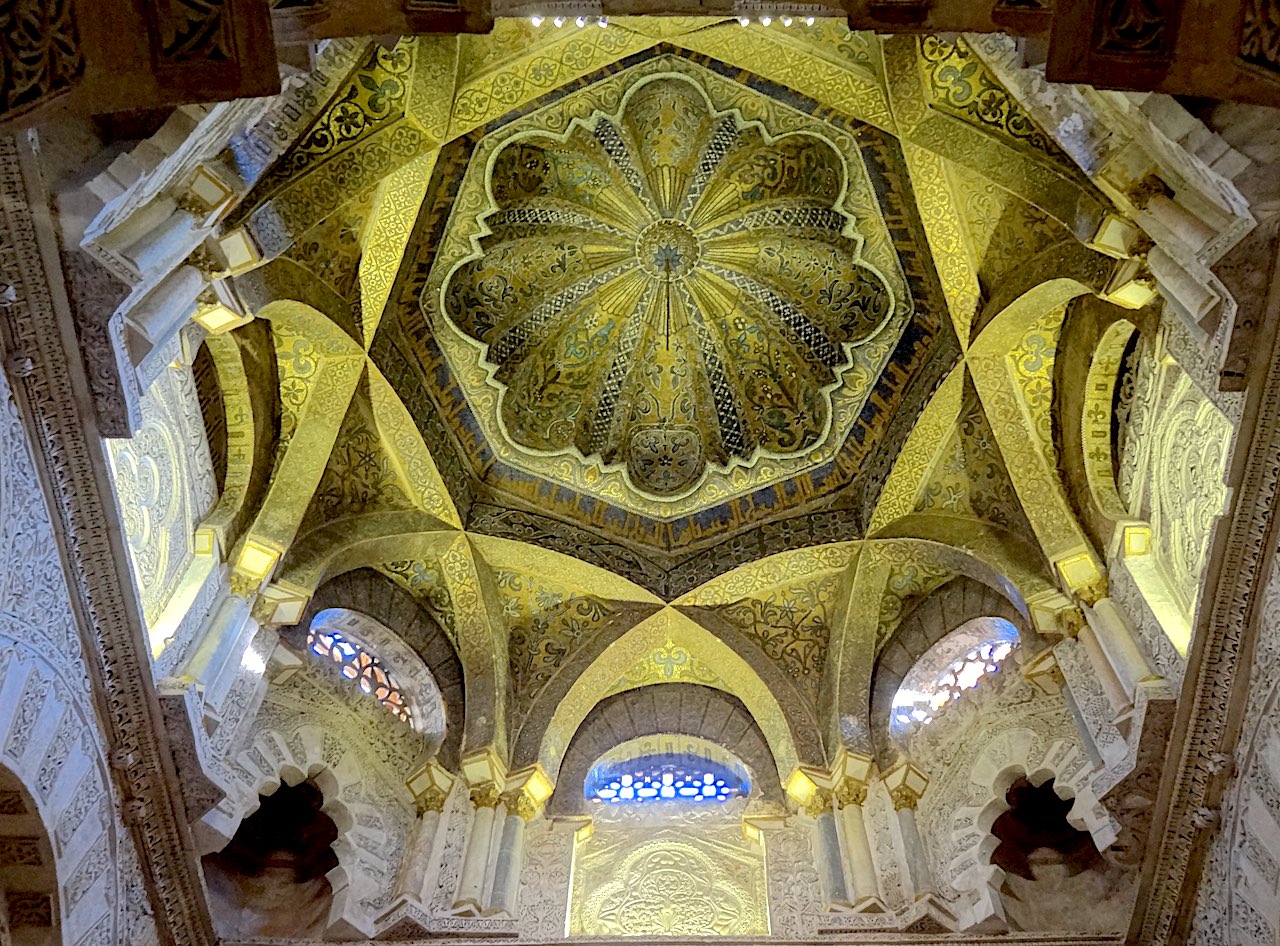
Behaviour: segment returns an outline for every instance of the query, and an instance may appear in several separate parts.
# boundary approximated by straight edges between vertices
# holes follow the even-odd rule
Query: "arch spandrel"
[[[756,671],[734,650],[698,623],[672,608],[664,609],[627,632],[610,646],[579,677],[546,724],[538,744],[537,760],[548,773],[557,773],[570,740],[592,708],[610,693],[677,679],[672,662],[687,663],[691,657],[707,668],[715,668],[716,678],[705,683],[736,696],[746,706],[764,734],[783,781],[801,762],[812,764],[820,762],[820,748],[813,744],[803,750],[797,742],[804,730],[797,732],[781,705]],[[666,652],[666,659],[653,662],[646,676],[633,681],[626,676],[638,665],[645,666],[649,656]],[[672,654],[677,647],[683,654]]]
[[[613,600],[655,604],[661,604],[661,598],[618,574],[569,555],[523,541],[468,532],[468,538],[478,553],[492,568],[553,576],[559,582],[573,586],[582,592]]]

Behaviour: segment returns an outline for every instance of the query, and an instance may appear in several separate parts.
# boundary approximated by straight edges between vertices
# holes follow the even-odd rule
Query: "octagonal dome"
[[[631,85],[616,112],[573,121],[564,134],[540,132],[509,139],[491,160],[486,183],[492,208],[484,212],[478,251],[454,269],[444,287],[444,310],[455,326],[480,343],[499,389],[502,430],[518,446],[545,454],[572,452],[599,466],[624,466],[629,487],[656,497],[672,496],[695,486],[709,466],[749,465],[758,455],[790,458],[813,448],[831,433],[831,392],[854,362],[851,349],[874,335],[888,320],[894,303],[885,280],[863,261],[854,219],[841,205],[850,183],[847,165],[829,141],[804,131],[778,135],[734,111],[719,111],[688,77],[657,74]]]

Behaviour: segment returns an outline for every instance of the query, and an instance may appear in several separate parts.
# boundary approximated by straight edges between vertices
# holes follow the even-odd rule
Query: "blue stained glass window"
[[[587,798],[600,803],[723,802],[731,798],[748,796],[750,789],[749,777],[737,767],[697,755],[684,753],[647,755],[629,759],[602,761],[590,770],[584,786],[584,793]]]

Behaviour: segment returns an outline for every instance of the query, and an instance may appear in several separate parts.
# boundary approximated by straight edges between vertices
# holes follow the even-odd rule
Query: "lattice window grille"
[[[375,654],[371,653],[365,646],[333,629],[313,627],[308,633],[307,642],[308,650],[319,658],[333,663],[342,677],[356,685],[362,692],[371,696],[396,717],[409,724],[412,718],[409,703],[398,681]]]

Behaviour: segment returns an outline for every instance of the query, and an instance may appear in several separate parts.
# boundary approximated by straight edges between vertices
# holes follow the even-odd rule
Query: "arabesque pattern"
[[[454,271],[445,290],[445,311],[468,335],[483,343],[503,390],[501,418],[513,441],[533,451],[573,451],[606,464],[625,464],[633,487],[656,496],[675,494],[694,485],[708,465],[751,460],[757,452],[791,456],[817,445],[829,431],[830,390],[853,363],[850,347],[870,338],[887,320],[894,304],[885,281],[860,261],[859,241],[846,235],[852,221],[839,205],[849,181],[846,164],[829,143],[804,133],[778,136],[736,114],[716,112],[700,89],[684,78],[662,75],[633,87],[618,113],[574,123],[565,136],[542,134],[514,139],[499,152],[488,175],[494,206],[486,215],[480,253]]]

